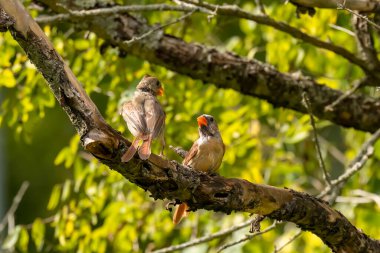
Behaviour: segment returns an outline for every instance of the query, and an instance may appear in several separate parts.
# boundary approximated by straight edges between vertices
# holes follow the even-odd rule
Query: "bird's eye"
[[[158,87],[160,86],[160,82],[158,80],[156,83],[157,88]]]
[[[213,122],[215,120],[212,118],[210,118],[210,122]]]

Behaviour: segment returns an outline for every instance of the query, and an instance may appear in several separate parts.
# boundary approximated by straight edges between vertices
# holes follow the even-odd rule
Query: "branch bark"
[[[371,33],[371,27],[367,20],[361,17],[368,17],[361,14],[352,15],[352,22],[356,37],[358,47],[358,51],[359,51],[363,59],[366,63],[371,69],[380,69],[380,64],[375,47],[373,37]]]
[[[129,144],[119,133],[111,128],[104,120],[71,71],[58,54],[36,23],[26,12],[18,1],[0,0],[0,31],[9,30],[14,38],[41,72],[55,95],[61,106],[66,112],[81,137],[84,148],[90,152],[100,160],[132,182],[149,191],[155,199],[175,199],[181,201],[186,201],[192,210],[200,208],[228,213],[235,211],[241,211],[262,214],[274,219],[294,222],[303,229],[314,233],[336,252],[376,252],[380,246],[380,242],[372,239],[357,229],[339,212],[333,209],[325,202],[309,195],[286,189],[277,188],[270,186],[254,184],[242,179],[226,178],[218,175],[214,176],[207,175],[187,168],[173,161],[164,160],[153,154],[148,161],[142,161],[136,158],[132,159],[127,165],[120,162],[120,156]]]
[[[375,0],[290,0],[290,2],[303,6],[308,7],[324,8],[337,9],[340,5],[344,4],[346,8],[353,10],[363,11],[368,12],[374,12],[378,10],[380,5],[380,1]]]
[[[113,15],[101,16],[73,17],[70,21],[79,29],[91,30],[110,44],[118,47],[123,51],[152,63],[160,65],[178,73],[183,74],[195,79],[199,79],[206,83],[212,83],[221,88],[231,88],[243,94],[264,99],[276,107],[283,107],[304,113],[308,113],[302,103],[302,93],[305,92],[310,98],[312,114],[319,118],[329,120],[339,125],[365,131],[375,132],[380,124],[380,101],[364,95],[353,94],[348,96],[330,111],[324,109],[344,94],[340,91],[335,90],[318,83],[310,78],[278,72],[274,67],[258,61],[245,59],[229,52],[223,53],[211,48],[198,44],[188,43],[173,36],[164,34],[162,30],[158,31],[151,36],[142,40],[135,40],[133,44],[125,43],[133,38],[138,37],[153,28],[126,13]],[[61,5],[57,6],[53,1],[45,1],[56,12],[62,12]],[[78,10],[79,6],[66,2],[66,9]]]

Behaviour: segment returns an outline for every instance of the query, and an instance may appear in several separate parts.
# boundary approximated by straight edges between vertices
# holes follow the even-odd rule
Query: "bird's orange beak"
[[[200,128],[203,124],[205,126],[209,126],[208,125],[206,117],[202,116],[200,116],[197,118],[198,125]]]
[[[161,86],[158,90],[157,96],[158,95],[159,96],[163,96],[164,92],[164,88]]]

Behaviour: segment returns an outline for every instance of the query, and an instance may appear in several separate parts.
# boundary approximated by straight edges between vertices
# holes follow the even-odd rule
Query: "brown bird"
[[[209,115],[203,114],[197,118],[199,129],[199,137],[193,144],[190,150],[187,154],[182,164],[192,168],[196,170],[202,171],[209,174],[214,172],[220,167],[225,151],[225,147],[216,122],[214,118]],[[173,218],[173,223],[178,224],[182,218],[182,217],[187,216],[187,211],[188,207],[186,203],[181,203],[176,209]]]
[[[133,157],[137,150],[140,158],[144,160],[148,159],[151,153],[151,143],[153,139],[159,138],[162,146],[160,154],[162,156],[165,145],[164,137],[165,121],[166,116],[162,107],[156,97],[163,95],[164,90],[159,80],[155,77],[146,74],[139,83],[132,99],[132,100],[126,102],[122,105],[121,114],[126,122],[129,130],[133,134],[134,138],[131,145],[124,155],[121,157],[122,162],[128,162]],[[139,146],[140,140],[142,143],[140,147]]]

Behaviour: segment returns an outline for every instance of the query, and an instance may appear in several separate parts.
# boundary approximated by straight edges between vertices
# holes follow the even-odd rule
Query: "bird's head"
[[[200,135],[202,135],[206,137],[211,136],[216,136],[214,137],[220,136],[220,133],[216,121],[213,116],[205,114],[203,114],[197,118],[197,120],[199,128]]]
[[[155,96],[161,96],[164,94],[164,90],[159,80],[155,77],[149,75],[145,75],[142,80],[141,80],[137,86],[137,89],[144,92],[148,92]]]

